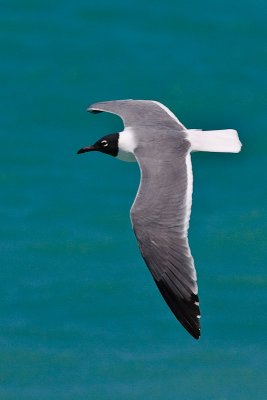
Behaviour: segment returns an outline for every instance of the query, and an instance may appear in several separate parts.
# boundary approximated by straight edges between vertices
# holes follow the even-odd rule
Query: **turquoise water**
[[[266,231],[266,144],[266,108],[267,30],[265,1],[206,1],[200,2],[154,1],[146,5],[143,1],[28,1],[1,1],[0,24],[1,61],[0,66],[1,100],[1,179],[0,380],[0,398],[4,400],[164,399],[213,400],[263,400],[266,395],[267,350],[266,345],[267,314]],[[137,165],[124,163],[98,153],[76,157],[76,150],[106,134],[120,130],[122,126],[120,119],[110,115],[89,115],[84,111],[89,104],[97,101],[123,98],[157,99],[172,109],[187,127],[209,129],[235,128],[239,131],[244,150],[238,155],[197,153],[193,155],[194,181],[193,209],[190,227],[190,242],[198,272],[202,314],[202,338],[195,342],[176,321],[159,295],[139,254],[129,222],[129,210],[139,182]]]

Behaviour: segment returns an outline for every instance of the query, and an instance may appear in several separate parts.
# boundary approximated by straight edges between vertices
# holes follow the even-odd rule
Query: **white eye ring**
[[[107,147],[108,146],[108,142],[106,140],[102,140],[104,141],[101,141],[101,144],[104,146],[102,147]]]

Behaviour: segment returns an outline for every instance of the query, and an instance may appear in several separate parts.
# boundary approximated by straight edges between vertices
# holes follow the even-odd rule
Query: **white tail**
[[[219,152],[223,152],[238,153],[241,149],[242,145],[238,137],[237,131],[230,129],[225,130],[206,131],[196,130],[187,130],[188,139],[191,144],[191,151],[196,151]]]

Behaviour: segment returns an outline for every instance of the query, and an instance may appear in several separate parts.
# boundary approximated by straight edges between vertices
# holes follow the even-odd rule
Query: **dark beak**
[[[90,146],[88,146],[80,149],[80,150],[77,151],[77,154],[79,154],[92,151],[96,151],[96,149],[94,145]]]

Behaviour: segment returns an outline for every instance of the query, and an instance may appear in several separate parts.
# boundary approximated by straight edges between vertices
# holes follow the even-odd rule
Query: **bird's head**
[[[77,154],[79,154],[92,151],[98,151],[116,157],[118,154],[119,147],[118,149],[119,134],[117,133],[113,133],[115,134],[110,134],[103,137],[90,146],[84,147],[79,150],[78,150]]]

